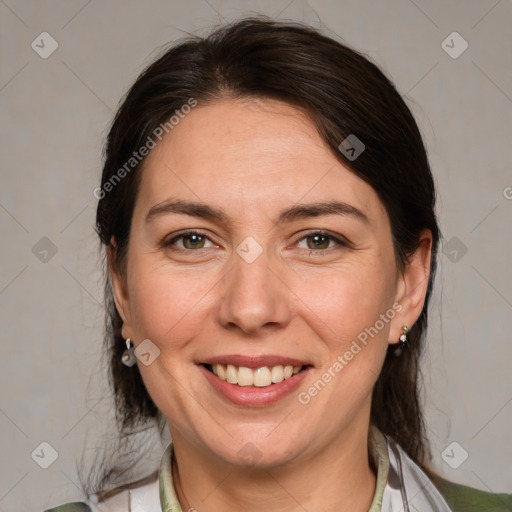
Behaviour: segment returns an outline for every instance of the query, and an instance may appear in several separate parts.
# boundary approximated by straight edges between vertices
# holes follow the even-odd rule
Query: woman
[[[106,287],[111,375],[122,437],[141,424],[168,425],[172,441],[164,453],[159,471],[146,479],[96,495],[93,501],[64,505],[52,510],[151,511],[209,511],[240,510],[379,511],[418,510],[422,512],[511,510],[511,495],[494,495],[445,481],[431,471],[418,390],[418,363],[423,345],[440,233],[435,216],[435,190],[423,142],[409,109],[384,74],[361,55],[307,27],[258,19],[244,19],[203,38],[190,39],[170,49],[140,75],[122,103],[109,134],[101,185],[98,189],[97,231],[106,249],[109,274]]]

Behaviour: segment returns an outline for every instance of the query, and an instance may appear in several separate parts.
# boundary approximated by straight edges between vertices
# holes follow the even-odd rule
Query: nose
[[[274,330],[285,327],[290,322],[292,306],[292,294],[277,268],[273,268],[264,251],[255,261],[248,263],[235,252],[233,256],[232,268],[224,277],[220,285],[221,293],[221,299],[218,305],[218,315],[219,323],[226,329],[242,331],[247,334],[260,335],[270,330]]]

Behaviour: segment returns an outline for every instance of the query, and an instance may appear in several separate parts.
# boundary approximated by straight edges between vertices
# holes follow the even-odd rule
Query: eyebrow
[[[277,218],[276,224],[282,224],[291,222],[298,219],[315,217],[327,215],[336,215],[351,216],[369,225],[369,220],[365,213],[356,207],[344,202],[336,201],[331,201],[327,202],[318,202],[307,204],[298,204],[282,211]],[[153,206],[147,213],[145,221],[147,223],[160,216],[170,214],[181,214],[198,217],[224,224],[229,224],[229,218],[222,209],[209,206],[203,203],[178,200],[167,200]]]

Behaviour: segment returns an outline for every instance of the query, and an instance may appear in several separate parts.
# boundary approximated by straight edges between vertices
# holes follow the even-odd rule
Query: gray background
[[[217,22],[257,11],[281,19],[304,20],[366,53],[392,77],[400,92],[406,96],[424,134],[439,189],[439,214],[445,239],[432,309],[429,342],[423,365],[428,426],[437,469],[452,480],[491,491],[512,491],[511,459],[512,382],[510,369],[512,316],[511,228],[512,220],[511,123],[512,115],[512,4],[509,0],[451,1],[394,0],[384,1],[223,1],[219,0],[157,1],[0,1],[0,59],[1,161],[0,218],[1,241],[0,298],[1,317],[0,398],[0,511],[31,511],[80,496],[75,460],[80,454],[91,455],[105,433],[112,435],[111,406],[105,396],[104,368],[101,364],[102,311],[101,268],[93,226],[96,201],[92,192],[99,182],[102,142],[119,99],[160,46],[189,32],[204,33]],[[42,469],[30,455],[45,440],[58,452],[58,459],[47,469]],[[59,43],[56,51],[44,60],[30,45],[45,30]],[[456,60],[444,50],[441,43],[456,30],[470,46]],[[447,39],[451,53],[462,50],[461,39]]]

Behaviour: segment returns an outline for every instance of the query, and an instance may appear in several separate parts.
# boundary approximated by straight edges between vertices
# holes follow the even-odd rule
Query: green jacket
[[[496,494],[479,490],[463,485],[451,482],[442,478],[437,475],[430,473],[429,477],[454,512],[512,512],[512,495],[501,493]]]

